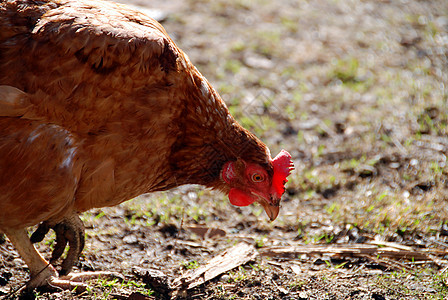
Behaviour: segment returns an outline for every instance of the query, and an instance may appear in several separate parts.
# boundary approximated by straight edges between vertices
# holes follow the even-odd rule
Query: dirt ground
[[[186,272],[193,272],[227,249],[242,241],[256,248],[256,258],[192,289],[181,291],[177,297],[183,299],[443,299],[448,297],[448,192],[448,168],[446,164],[448,149],[448,1],[326,0],[303,1],[281,0],[154,1],[132,0],[133,4],[144,8],[161,21],[166,30],[223,97],[237,120],[260,137],[270,148],[274,155],[283,148],[292,154],[296,168],[290,178],[279,217],[270,223],[260,206],[232,207],[225,196],[196,186],[188,186],[164,193],[145,195],[116,207],[95,210],[85,213],[82,218],[86,226],[86,245],[76,271],[119,271],[125,278],[93,281],[85,293],[37,291],[25,299],[170,299],[170,282]],[[18,297],[14,292],[30,278],[26,267],[7,239],[0,242],[0,300]],[[54,236],[50,236],[37,248],[49,258]],[[149,268],[164,273],[164,282],[158,284],[146,275]]]

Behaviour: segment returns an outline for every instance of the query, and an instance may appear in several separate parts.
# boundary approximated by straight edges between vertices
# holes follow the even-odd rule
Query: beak
[[[270,221],[274,221],[277,217],[279,213],[280,206],[278,205],[273,205],[264,201],[260,203],[263,207],[266,213],[270,219]]]
[[[270,221],[274,221],[277,217],[279,213],[281,197],[279,198],[271,195],[269,200],[268,200],[264,197],[256,193],[252,192],[252,195],[256,196],[258,198],[257,202],[262,205],[266,213],[270,219]]]

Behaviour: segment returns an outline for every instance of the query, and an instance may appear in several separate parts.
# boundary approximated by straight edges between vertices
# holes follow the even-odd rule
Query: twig
[[[377,243],[380,245],[362,244],[352,244],[330,245],[316,245],[312,246],[308,245],[284,246],[268,247],[260,249],[260,254],[264,256],[290,258],[296,258],[301,255],[326,255],[340,257],[349,256],[353,256],[355,257],[365,255],[378,256],[392,258],[433,261],[435,260],[429,256],[431,255],[438,256],[443,256],[448,254],[448,250],[432,249],[414,249],[411,247],[394,243]],[[384,244],[388,245],[385,247],[378,247]]]
[[[381,258],[377,258],[371,255],[360,255],[358,256],[363,257],[380,265],[389,269],[391,269],[397,271],[401,271],[405,270],[409,272],[413,271],[413,269],[408,266],[397,261],[392,261],[388,259]]]

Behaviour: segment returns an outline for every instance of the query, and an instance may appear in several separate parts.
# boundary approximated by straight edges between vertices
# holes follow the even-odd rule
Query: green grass
[[[86,293],[90,299],[100,300],[107,299],[111,299],[112,294],[116,294],[123,290],[131,290],[134,292],[147,296],[153,295],[154,291],[146,287],[144,283],[131,280],[121,282],[120,280],[116,279],[98,279],[96,282],[92,281],[88,283],[88,287]]]

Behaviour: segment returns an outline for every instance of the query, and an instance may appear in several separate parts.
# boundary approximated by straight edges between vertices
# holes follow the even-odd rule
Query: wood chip
[[[302,272],[302,270],[300,266],[298,265],[291,265],[290,267],[293,272],[297,275],[300,275]]]
[[[226,231],[216,228],[212,228],[204,226],[194,225],[196,226],[187,226],[186,228],[197,235],[203,239],[210,238],[219,237],[223,237],[226,235]]]
[[[256,258],[258,254],[254,246],[242,242],[225,251],[208,261],[206,265],[202,266],[197,269],[188,271],[183,275],[173,281],[173,288],[180,289],[190,289],[200,285],[216,277],[221,274],[233,269],[234,268],[244,264]]]

